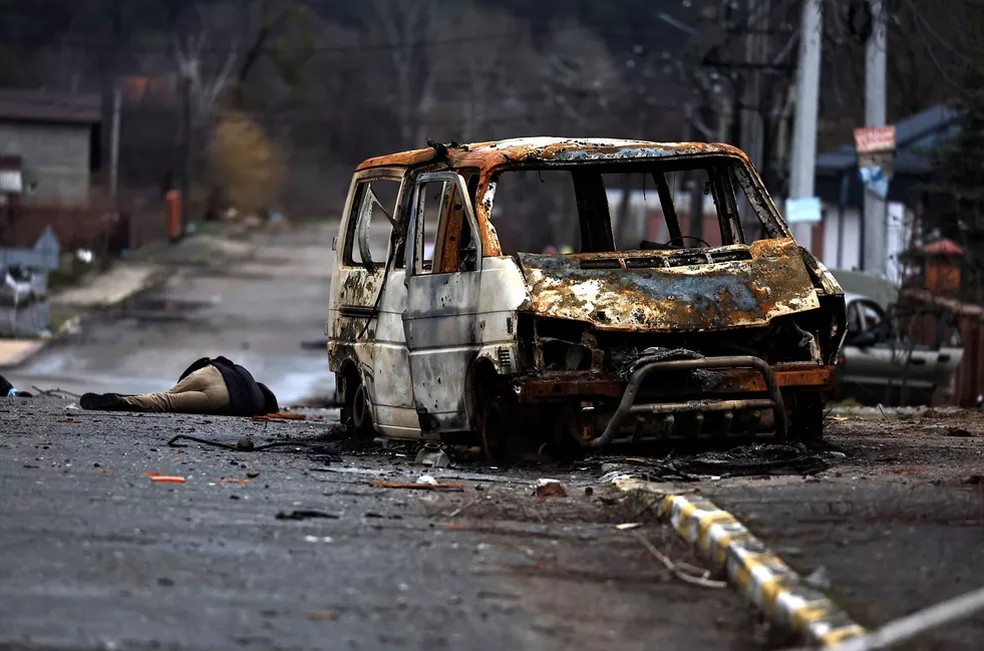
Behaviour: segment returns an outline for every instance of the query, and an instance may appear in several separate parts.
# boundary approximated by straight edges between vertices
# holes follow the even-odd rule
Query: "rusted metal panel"
[[[436,149],[431,147],[371,158],[361,163],[357,169],[362,170],[383,166],[415,167],[444,160],[451,169],[466,167],[485,169],[513,164],[556,163],[568,163],[587,162],[608,159],[628,159],[662,158],[682,156],[721,155],[733,156],[747,162],[747,156],[738,148],[722,143],[677,142],[663,143],[635,140],[586,138],[576,139],[549,137],[528,137],[446,147],[446,157]]]
[[[531,285],[531,310],[540,315],[592,322],[598,329],[634,331],[688,331],[735,328],[763,324],[776,317],[819,307],[817,297],[794,240],[763,240],[750,245],[752,260],[664,268],[612,269],[584,268],[586,262],[596,260],[621,260],[626,254],[585,254],[562,256],[520,254],[519,259]]]
[[[624,391],[624,384],[613,374],[600,375],[592,372],[574,372],[525,377],[522,383],[522,400],[527,403],[562,401],[568,401],[572,398],[589,397],[620,398]]]
[[[836,368],[832,365],[788,365],[778,364],[773,366],[773,372],[777,385],[781,388],[798,388],[823,391],[829,390],[833,387],[836,377]],[[715,389],[720,392],[735,391],[746,391],[751,392],[764,391],[766,387],[760,376],[756,374],[744,373],[736,375],[724,374],[721,382]]]

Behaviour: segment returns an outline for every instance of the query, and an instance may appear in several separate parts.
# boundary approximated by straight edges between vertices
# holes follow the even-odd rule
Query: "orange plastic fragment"
[[[186,483],[186,478],[179,476],[170,476],[156,475],[150,477],[152,482],[163,483]]]
[[[305,420],[307,416],[301,414],[282,412],[275,412],[269,414],[254,416],[253,415],[252,420],[257,421],[282,420]]]

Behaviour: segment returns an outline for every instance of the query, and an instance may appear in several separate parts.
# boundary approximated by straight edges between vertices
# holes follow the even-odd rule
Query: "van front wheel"
[[[516,416],[517,412],[517,407],[515,399],[510,399],[508,395],[500,395],[487,396],[481,409],[480,433],[483,452],[488,462],[493,463],[507,463],[515,460],[516,452],[514,448],[518,424]]]
[[[826,401],[825,396],[820,393],[804,393],[794,397],[794,407],[791,412],[788,428],[788,435],[790,439],[803,442],[818,441],[823,437],[823,425]]]

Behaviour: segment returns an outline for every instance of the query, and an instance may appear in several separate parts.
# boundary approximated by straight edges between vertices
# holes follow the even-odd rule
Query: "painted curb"
[[[655,507],[660,518],[669,522],[681,538],[697,547],[713,564],[716,570],[724,570],[730,584],[764,613],[770,622],[803,636],[809,643],[824,647],[832,647],[846,640],[864,635],[866,631],[820,591],[804,583],[801,577],[731,514],[701,496],[655,493]],[[638,480],[623,479],[614,481],[619,489],[625,491],[639,490],[653,495],[653,490]]]

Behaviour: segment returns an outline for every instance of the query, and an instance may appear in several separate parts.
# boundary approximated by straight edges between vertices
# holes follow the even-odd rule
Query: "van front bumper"
[[[666,433],[672,433],[675,415],[702,422],[706,416],[717,419],[722,434],[727,435],[732,418],[736,413],[769,412],[773,437],[786,438],[787,409],[782,393],[795,392],[830,392],[836,380],[835,366],[800,362],[769,364],[761,358],[752,356],[721,356],[703,358],[653,362],[640,365],[626,381],[613,374],[606,375],[587,371],[561,372],[525,378],[521,384],[520,400],[526,404],[614,403],[617,399],[618,404],[600,435],[586,439],[585,444],[591,447],[602,447],[612,442],[618,433],[632,429],[634,423],[642,423],[647,419],[662,419]],[[714,390],[705,393],[681,392],[680,377],[688,373],[701,370],[712,371],[715,376]]]

